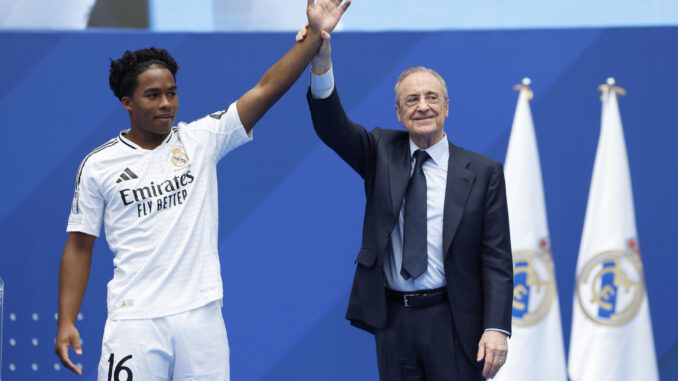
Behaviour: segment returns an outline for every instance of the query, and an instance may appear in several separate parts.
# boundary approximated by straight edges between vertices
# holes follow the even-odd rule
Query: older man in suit
[[[354,325],[375,334],[380,379],[385,380],[478,380],[493,378],[505,361],[507,354],[507,339],[510,335],[513,281],[511,253],[503,171],[500,163],[452,144],[445,136],[444,123],[449,111],[449,100],[444,79],[433,70],[422,67],[407,68],[400,76],[395,87],[397,117],[407,131],[376,128],[369,131],[348,119],[341,105],[332,74],[329,35],[323,33],[324,42],[312,63],[311,87],[307,96],[315,129],[320,138],[356,171],[365,181],[366,201],[362,242],[346,318]],[[303,28],[297,39],[304,39]]]

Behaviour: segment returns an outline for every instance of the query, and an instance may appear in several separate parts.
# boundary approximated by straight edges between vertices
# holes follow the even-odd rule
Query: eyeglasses
[[[412,107],[418,104],[423,96],[425,103],[430,104],[438,104],[442,101],[443,97],[439,94],[431,92],[423,95],[410,95],[403,98],[402,101],[407,107]]]

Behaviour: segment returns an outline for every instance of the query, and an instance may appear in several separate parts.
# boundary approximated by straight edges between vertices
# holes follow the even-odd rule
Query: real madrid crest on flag
[[[597,324],[616,326],[625,324],[636,316],[645,295],[642,265],[639,255],[639,248],[636,240],[632,237],[628,242],[626,250],[622,251],[611,250],[602,252],[596,255],[585,264],[577,279],[576,288],[576,298],[585,315]]]
[[[512,324],[518,326],[530,326],[540,322],[550,309],[555,293],[555,281],[550,246],[548,238],[542,238],[539,243],[539,251],[524,250],[513,252],[514,274],[514,293],[512,315]]]
[[[509,141],[504,169],[511,241],[514,269],[514,292],[512,306],[512,336],[508,343],[509,351],[506,362],[496,375],[497,381],[531,380],[567,381],[559,303],[547,221],[541,170],[536,138],[529,103],[532,93],[529,87],[530,82],[527,78],[514,88],[520,91]]]
[[[659,380],[650,317],[637,234],[630,173],[617,97],[623,90],[613,85],[614,81],[611,77],[606,84],[600,86],[603,101],[600,133],[589,194],[578,259],[569,354],[568,374],[573,381],[654,381]]]

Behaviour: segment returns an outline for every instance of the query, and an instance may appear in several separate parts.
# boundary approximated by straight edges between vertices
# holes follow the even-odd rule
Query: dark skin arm
[[[63,251],[60,267],[59,280],[58,327],[55,346],[55,352],[65,367],[81,376],[82,372],[69,358],[68,350],[72,346],[76,354],[81,355],[82,351],[79,333],[75,326],[75,322],[83,299],[89,276],[93,247],[96,237],[85,233],[73,232],[69,235]]]
[[[351,0],[308,0],[307,9],[307,14],[309,26],[308,33],[304,40],[295,44],[288,52],[265,73],[257,85],[245,93],[236,103],[239,117],[248,134],[257,122],[265,113],[294,83],[305,69],[318,50],[322,41],[321,32],[329,33],[334,29],[343,13],[350,4]]]

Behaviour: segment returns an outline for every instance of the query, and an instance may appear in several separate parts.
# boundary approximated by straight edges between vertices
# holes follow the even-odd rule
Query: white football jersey
[[[127,131],[92,151],[82,162],[78,171],[74,197],[67,227],[67,232],[81,232],[98,237],[103,221],[107,242],[114,255],[114,277],[108,284],[107,302],[109,319],[155,318],[189,310],[222,298],[223,293],[218,252],[218,203],[216,165],[225,154],[252,138],[245,133],[234,102],[228,109],[205,117],[189,124],[181,123],[173,128],[162,144],[152,150],[143,149],[125,137]]]

